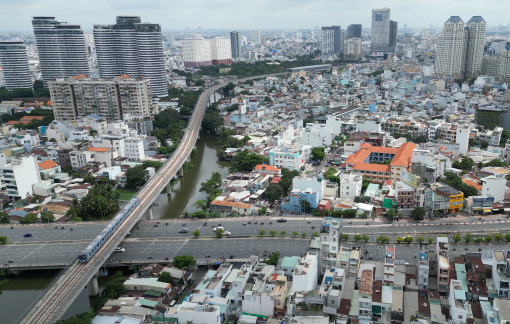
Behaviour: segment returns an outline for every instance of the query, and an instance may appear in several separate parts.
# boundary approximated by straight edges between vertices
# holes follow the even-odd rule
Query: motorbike
[[[351,221],[347,224],[352,224],[352,221]]]
[[[156,225],[155,223],[154,227],[158,227],[157,223]]]
[[[167,223],[166,221],[165,225],[169,225],[168,221]]]
[[[268,223],[271,225],[274,223],[270,222]]]
[[[12,263],[15,262],[11,259],[10,258],[8,262],[10,263]]]
[[[246,224],[246,222],[243,222],[243,226],[247,225]]]
[[[257,221],[255,221],[254,224],[257,224]]]
[[[139,229],[139,226],[137,226],[137,229]]]
[[[455,249],[457,248],[453,248],[453,251],[457,250]]]
[[[70,228],[70,231],[73,231],[73,228]]]
[[[261,222],[261,225],[264,225],[264,222]]]
[[[315,226],[310,227],[313,229],[315,229]]]
[[[207,226],[207,222],[206,221],[203,225],[203,226]]]
[[[221,222],[220,224],[219,222],[218,226],[222,226]]]
[[[365,254],[368,254],[369,253],[368,250],[365,250]]]
[[[367,259],[371,260],[374,258],[370,257]]]
[[[13,225],[12,227],[11,225],[10,229],[14,229]]]
[[[310,220],[306,223],[310,224],[312,222]]]
[[[369,225],[368,221],[365,225]]]
[[[167,257],[165,257],[165,260],[169,260],[169,258]],[[119,259],[119,261],[120,261],[120,260]]]
[[[152,259],[152,256],[149,256],[148,259]]]
[[[62,225],[61,229],[65,229],[64,225],[63,227]]]
[[[248,224],[251,224],[251,221],[249,221]]]
[[[469,248],[467,247],[465,247],[465,250],[469,250]]]
[[[183,227],[186,226],[186,223],[183,223],[182,225]]]

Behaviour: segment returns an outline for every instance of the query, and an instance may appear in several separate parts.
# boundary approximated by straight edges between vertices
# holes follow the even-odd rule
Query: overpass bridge
[[[39,324],[52,323],[58,320],[64,313],[83,288],[90,283],[93,289],[97,284],[96,280],[98,271],[107,261],[109,256],[147,211],[152,214],[152,205],[161,191],[167,186],[167,193],[170,194],[170,182],[177,174],[182,176],[184,163],[188,160],[197,140],[210,95],[229,83],[225,82],[207,89],[200,95],[185,133],[178,147],[172,156],[144,186],[140,189],[135,197],[139,198],[139,202],[131,211],[114,233],[109,237],[86,263],[80,263],[76,258],[62,271],[39,297],[20,317],[17,323],[28,324]],[[282,73],[263,75],[231,80],[230,82],[237,83],[247,80],[286,74],[286,71]]]

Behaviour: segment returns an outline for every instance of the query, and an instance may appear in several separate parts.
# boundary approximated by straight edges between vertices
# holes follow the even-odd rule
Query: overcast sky
[[[262,29],[310,29],[316,26],[339,25],[343,28],[351,23],[361,23],[365,27],[370,27],[371,9],[386,7],[391,8],[391,19],[398,21],[400,27],[429,27],[431,22],[436,27],[442,27],[444,22],[452,15],[460,16],[465,22],[475,15],[481,15],[490,26],[507,25],[510,21],[510,0],[325,0],[107,0],[0,0],[0,31],[14,31],[31,30],[31,16],[56,16],[57,20],[81,25],[84,30],[91,30],[93,24],[114,24],[116,15],[140,15],[143,22],[161,23],[163,29],[184,30],[187,26],[191,31],[200,26],[204,29],[212,28],[229,30]]]

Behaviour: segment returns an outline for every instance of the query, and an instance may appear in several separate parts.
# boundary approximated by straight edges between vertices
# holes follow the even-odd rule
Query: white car
[[[118,253],[122,252],[125,252],[125,248],[120,247],[116,247],[114,250],[114,252],[120,252]]]
[[[230,234],[232,233],[228,231],[224,231],[223,234],[223,235],[228,236],[232,235]]]

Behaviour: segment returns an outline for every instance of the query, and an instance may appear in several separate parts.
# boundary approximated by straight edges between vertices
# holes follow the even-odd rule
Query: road
[[[189,238],[197,228],[200,232],[202,237],[214,236],[212,225],[217,225],[221,222],[225,230],[232,232],[232,235],[257,235],[260,229],[265,230],[268,236],[270,229],[279,232],[286,231],[289,236],[293,231],[310,234],[317,231],[322,218],[306,218],[306,222],[303,217],[287,217],[287,223],[277,223],[276,219],[281,217],[263,218],[254,217],[251,222],[256,220],[260,223],[243,226],[243,222],[248,222],[248,218],[240,219],[216,220],[208,219],[208,226],[203,226],[204,221],[175,220],[161,221],[143,221],[139,223],[139,229],[132,231],[128,238],[153,238],[158,237]],[[501,232],[510,231],[510,222],[493,223],[483,222],[475,222],[471,224],[457,223],[450,222],[451,225],[445,225],[446,221],[442,223],[438,222],[425,225],[421,223],[406,223],[382,224],[370,221],[368,226],[358,221],[350,225],[346,219],[342,231],[350,235],[357,234],[377,234],[394,235],[398,233],[421,233],[425,235],[441,232],[446,233],[455,233],[459,231],[469,231],[482,234],[486,232],[496,231]],[[81,223],[72,225],[73,231],[70,230],[71,226],[65,224],[62,230],[60,224],[56,230],[54,225],[17,225],[12,229],[8,226],[0,226],[0,236],[7,236],[9,242],[18,243],[31,243],[35,242],[48,243],[90,241],[104,228],[105,223]],[[183,227],[189,228],[189,233],[177,233]],[[31,238],[22,237],[27,233],[33,233]],[[2,260],[3,254],[0,249],[0,260]],[[311,219],[311,224],[307,223],[307,219]],[[315,231],[310,226],[316,226]],[[265,224],[261,225],[262,220]],[[273,224],[269,225],[270,220]]]
[[[177,148],[170,158],[158,171],[138,192],[135,196],[139,203],[124,217],[123,221],[86,263],[80,263],[76,260],[57,277],[55,282],[47,288],[46,292],[36,304],[29,307],[26,313],[21,315],[20,323],[35,323],[39,324],[52,323],[59,319],[84,286],[92,279],[98,269],[105,263],[109,256],[149,208],[172,178],[177,175],[188,158],[195,145],[210,94],[229,83],[222,83],[205,90],[198,99],[187,128]],[[286,74],[284,73],[274,74],[231,80],[235,83],[250,79]]]
[[[205,260],[208,254],[211,259],[218,260],[224,254],[228,260],[229,254],[235,254],[236,259],[247,259],[249,255],[258,253],[262,254],[264,250],[280,252],[282,256],[298,256],[304,253],[308,247],[308,240],[276,237],[274,238],[234,238],[212,239],[165,239],[157,238],[140,240],[136,239],[127,239],[119,245],[125,249],[125,253],[114,253],[109,256],[109,260],[114,259],[114,265],[118,262],[127,263],[164,262],[167,256],[170,260],[177,255],[192,255],[198,260]],[[55,243],[53,244],[26,244],[0,248],[2,255],[16,254],[18,258],[12,265],[20,268],[37,265],[62,265],[67,264],[67,253],[79,253],[88,243]],[[479,248],[491,250],[508,248],[508,242],[498,244],[451,244],[449,254],[450,258],[456,257],[467,252],[477,252]],[[370,256],[375,260],[384,260],[385,245],[367,244],[360,242],[345,242],[342,247],[347,248],[354,246],[361,246],[363,251],[367,250],[369,253],[363,253],[365,260]],[[396,260],[403,260],[410,263],[416,262],[415,256],[418,252],[418,245],[396,244]],[[9,253],[4,252],[9,248]]]

